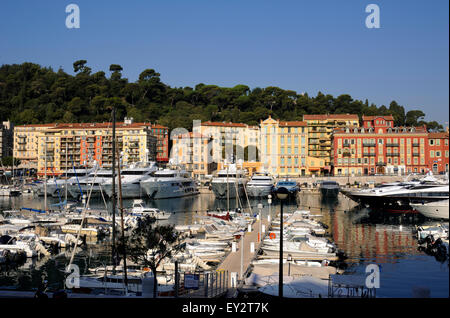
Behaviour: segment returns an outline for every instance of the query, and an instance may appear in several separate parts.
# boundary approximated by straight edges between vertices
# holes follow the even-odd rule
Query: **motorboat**
[[[86,197],[101,197],[104,192],[103,186],[108,180],[112,179],[112,171],[104,169],[100,169],[91,172],[87,177],[83,178],[77,182],[70,184],[68,189],[70,193],[73,197],[78,199],[83,195]]]
[[[143,201],[144,200],[138,199],[134,199],[132,207],[129,211],[128,209],[129,215],[130,216],[135,216],[140,217],[149,216],[157,219],[158,220],[164,220],[168,219],[171,215],[171,213],[164,211],[162,211],[156,208],[152,208],[144,206]]]
[[[276,192],[282,187],[287,189],[289,193],[290,196],[296,196],[297,194],[300,190],[300,188],[296,181],[287,179],[285,180],[279,180],[276,184],[274,190],[274,192]]]
[[[355,190],[340,190],[344,195],[356,202],[373,207],[400,206],[408,205],[412,203],[419,203],[445,200],[449,198],[449,187],[448,182],[446,183],[436,179],[432,175],[428,175],[421,180],[404,181],[382,184],[374,188]]]
[[[10,197],[17,196],[21,195],[21,191],[18,189],[14,187],[10,186],[2,186],[0,189],[0,197],[4,196],[5,197]]]
[[[158,170],[156,163],[152,162],[147,166],[132,166],[121,171],[121,192],[122,198],[126,199],[131,198],[138,198],[145,194],[140,184],[141,181],[148,179],[153,176],[153,173]],[[105,192],[108,197],[112,197],[112,178],[103,183],[103,187]],[[118,194],[119,190],[118,178],[117,176],[115,182],[116,191]]]
[[[337,197],[339,193],[340,187],[338,182],[330,180],[324,180],[320,182],[320,188],[319,186],[322,196],[323,197]]]
[[[436,219],[444,219],[448,220],[449,218],[449,199],[446,199],[446,200],[430,202],[414,203],[410,203],[410,206],[426,217]]]
[[[141,188],[150,199],[162,199],[173,198],[196,195],[200,193],[197,188],[195,180],[191,177],[189,173],[183,170],[173,169],[164,169],[153,172],[153,176],[140,181]]]
[[[51,178],[46,181],[45,180],[41,183],[37,184],[36,192],[39,196],[43,196],[46,187],[47,195],[55,197],[61,196],[64,193],[66,185],[68,190],[73,186],[76,188],[79,181],[81,181],[89,175],[93,170],[92,168],[79,168],[77,169],[72,169],[67,171],[62,174],[62,178]],[[48,184],[45,187],[45,182]]]
[[[244,187],[246,186],[247,180],[245,176],[246,174],[246,170],[240,169],[237,168],[236,164],[228,164],[226,169],[219,170],[216,176],[213,177],[211,181],[211,187],[213,192],[218,199],[226,199],[239,197],[244,196]]]
[[[271,194],[274,187],[275,179],[267,172],[255,172],[249,182],[247,183],[246,188],[249,197],[266,197]]]

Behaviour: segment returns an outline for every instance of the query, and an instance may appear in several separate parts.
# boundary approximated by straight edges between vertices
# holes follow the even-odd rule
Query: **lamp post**
[[[258,207],[259,213],[259,229],[258,238],[258,242],[261,242],[262,238],[262,210],[263,206],[260,202],[257,207]]]
[[[288,267],[288,276],[290,276],[290,266],[292,259],[292,255],[290,254],[289,253],[287,257]]]
[[[268,197],[269,213],[269,217],[271,220],[271,207],[272,199],[272,195],[269,194]]]
[[[278,189],[276,193],[277,197],[280,201],[280,236],[279,240],[280,240],[279,262],[279,297],[282,298],[283,296],[283,203],[286,198],[287,198],[289,193],[287,189],[283,187],[282,187]]]

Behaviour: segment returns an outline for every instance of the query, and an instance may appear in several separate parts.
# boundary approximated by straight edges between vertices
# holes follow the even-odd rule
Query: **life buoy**
[[[271,232],[273,233],[270,233],[269,237],[271,238],[269,239],[275,239],[276,237],[275,233]]]

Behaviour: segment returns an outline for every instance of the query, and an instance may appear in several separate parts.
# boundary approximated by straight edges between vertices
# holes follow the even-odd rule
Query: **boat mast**
[[[48,210],[47,209],[47,143],[45,142],[44,152],[45,158],[45,171],[44,188],[44,211]]]
[[[112,139],[112,255],[113,273],[115,273],[115,264],[116,266],[115,257],[116,252],[115,241],[115,221],[116,199],[115,178],[116,144],[116,109],[113,105],[113,116]]]
[[[229,166],[227,162],[225,162],[227,165],[227,170],[226,168],[227,176],[226,180],[227,186],[227,211],[228,213],[230,209],[229,206],[229,181],[228,177],[229,170],[228,168]]]
[[[117,149],[117,155],[119,159],[118,162],[117,166],[118,174],[119,196],[120,207],[121,225],[122,244],[123,246],[123,258],[124,278],[125,286],[128,291],[127,269],[126,260],[126,252],[124,227],[123,208],[122,188],[121,177],[120,162],[119,149]]]
[[[68,155],[68,142],[66,137],[66,143],[65,156],[66,154],[65,163],[66,161],[65,168],[66,171],[65,176],[65,201],[67,207],[67,191],[68,193],[67,186],[67,177],[68,163],[68,159],[67,161]]]

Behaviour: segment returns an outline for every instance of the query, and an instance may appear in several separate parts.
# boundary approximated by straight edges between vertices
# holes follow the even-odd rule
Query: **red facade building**
[[[156,152],[157,152],[156,157],[156,161],[159,162],[167,163],[169,160],[169,146],[168,127],[156,124],[152,124],[151,128],[152,130],[153,135],[157,137]]]
[[[435,133],[428,133],[428,160],[427,164],[434,174],[444,173],[449,171],[449,132],[439,132]]]
[[[426,173],[428,170],[428,154],[427,150],[428,140],[428,135],[426,127],[394,127],[394,118],[391,115],[387,116],[363,116],[363,123],[362,127],[348,127],[335,129],[333,133],[333,153],[334,175],[359,175],[382,174],[406,174],[414,172],[419,173]]]

